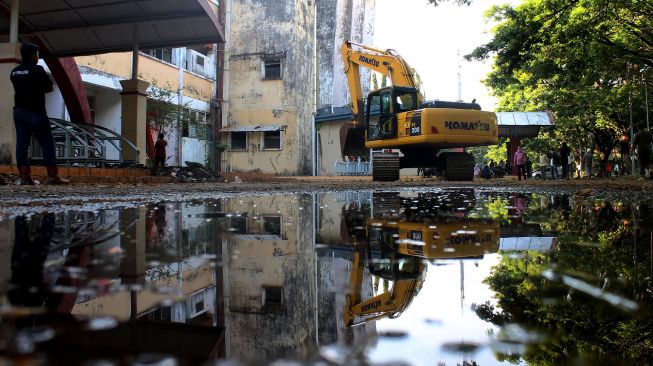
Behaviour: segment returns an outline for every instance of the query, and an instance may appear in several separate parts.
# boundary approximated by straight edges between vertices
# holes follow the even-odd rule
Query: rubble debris
[[[10,185],[13,180],[11,176],[3,174],[0,174],[0,185]]]
[[[153,175],[160,176],[170,176],[178,179],[183,182],[223,182],[224,178],[219,173],[196,162],[185,161],[186,166],[168,166],[158,170],[155,174],[153,171]]]

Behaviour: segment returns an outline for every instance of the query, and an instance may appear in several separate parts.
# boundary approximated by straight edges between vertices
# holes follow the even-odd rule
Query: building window
[[[280,80],[282,77],[282,68],[281,59],[277,57],[273,58],[269,58],[264,60],[263,65],[263,80]]]
[[[173,49],[171,48],[161,48],[157,49],[152,49],[143,51],[143,53],[168,63],[173,63],[172,54],[173,56]]]
[[[261,216],[262,226],[262,234],[267,235],[274,235],[281,236],[282,232],[282,216]]]
[[[239,216],[233,216],[235,217],[230,217],[230,223],[229,232],[235,234],[247,234],[248,230],[247,229],[247,217]]]
[[[283,304],[283,287],[264,286],[263,289],[263,306],[279,306]]]
[[[277,150],[281,149],[281,134],[280,129],[276,131],[263,131],[263,137],[262,148],[265,149],[277,149]]]
[[[170,306],[164,306],[156,309],[145,314],[138,316],[139,320],[153,321],[157,321],[172,322],[172,310]]]
[[[230,135],[230,149],[233,150],[245,150],[247,147],[247,132],[231,132]]]

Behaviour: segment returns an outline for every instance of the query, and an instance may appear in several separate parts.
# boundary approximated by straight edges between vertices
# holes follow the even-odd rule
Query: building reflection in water
[[[599,215],[603,211],[577,206],[564,195],[533,200],[531,196],[516,194],[484,194],[470,189],[430,193],[385,193],[355,192],[241,197],[208,202],[164,203],[135,208],[36,215],[0,222],[0,293],[6,306],[0,314],[30,314],[32,320],[15,324],[59,324],[64,314],[77,325],[62,329],[43,349],[55,360],[70,357],[64,350],[77,349],[76,358],[90,360],[104,357],[119,360],[148,353],[169,354],[191,364],[209,359],[228,358],[254,364],[281,358],[307,360],[313,357],[318,347],[331,344],[364,345],[377,338],[377,319],[399,317],[419,294],[429,263],[460,263],[461,298],[464,294],[463,261],[481,261],[485,255],[501,251],[550,250],[556,246],[557,229],[546,215],[569,215],[570,210],[586,210],[589,215]],[[20,311],[20,305],[50,310],[44,313]],[[636,220],[638,230],[644,230],[641,221]]]

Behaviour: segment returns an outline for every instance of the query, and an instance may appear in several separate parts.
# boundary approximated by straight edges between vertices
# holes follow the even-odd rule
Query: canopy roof
[[[226,127],[221,129],[220,132],[254,132],[275,131],[284,130],[286,126],[280,125],[241,125],[237,126],[232,126]]]
[[[20,0],[19,11],[19,34],[25,39],[32,39],[45,47],[44,53],[59,57],[94,54],[133,50],[134,25],[137,25],[139,49],[143,49],[219,43],[224,42],[224,37],[216,17],[207,0]],[[9,20],[12,0],[0,0],[0,35],[6,38],[9,33]]]

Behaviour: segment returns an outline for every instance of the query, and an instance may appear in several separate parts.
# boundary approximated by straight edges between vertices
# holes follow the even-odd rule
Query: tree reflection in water
[[[575,358],[597,362],[612,357],[634,360],[638,364],[649,364],[653,358],[653,318],[651,314],[652,292],[652,259],[653,235],[651,229],[653,209],[650,202],[633,205],[617,202],[598,201],[594,202],[577,202],[573,210],[566,209],[549,219],[558,232],[558,245],[551,253],[542,253],[531,251],[520,257],[505,255],[486,281],[497,294],[497,309],[490,302],[475,305],[476,314],[483,319],[498,325],[519,324],[530,329],[546,329],[550,337],[548,342],[528,348],[521,357],[532,365],[558,365]],[[520,358],[516,355],[500,354],[497,358],[516,362]]]

